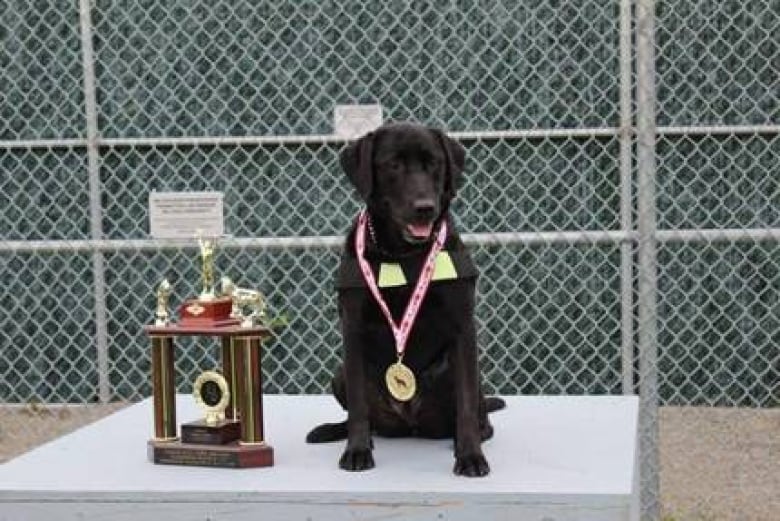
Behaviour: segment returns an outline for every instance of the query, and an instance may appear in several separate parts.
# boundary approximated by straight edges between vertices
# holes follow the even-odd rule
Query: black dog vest
[[[372,248],[365,255],[377,280],[377,284],[380,289],[405,286],[416,283],[416,277],[428,253],[426,249],[418,254],[400,258],[393,258]],[[449,236],[446,241],[443,250],[437,255],[431,283],[433,284],[460,279],[477,279],[478,273],[468,251],[457,236]],[[347,248],[342,256],[336,282],[336,289],[365,288],[366,284],[361,272],[352,248]]]

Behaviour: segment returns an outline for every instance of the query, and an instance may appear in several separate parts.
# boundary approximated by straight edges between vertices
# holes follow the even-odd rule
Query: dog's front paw
[[[461,456],[456,456],[456,462],[453,470],[455,474],[470,477],[479,477],[486,476],[490,471],[489,464],[484,456],[481,452],[479,453]]]
[[[347,448],[341,458],[339,464],[340,468],[349,471],[362,471],[372,469],[375,465],[372,454],[372,450],[368,448],[353,449]]]

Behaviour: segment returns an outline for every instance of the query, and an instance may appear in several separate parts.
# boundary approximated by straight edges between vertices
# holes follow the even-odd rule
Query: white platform
[[[354,519],[551,520],[638,520],[637,416],[638,402],[634,396],[507,397],[508,408],[491,415],[496,435],[482,446],[493,470],[487,478],[466,478],[453,475],[452,441],[374,438],[376,469],[353,474],[337,468],[344,442],[309,446],[303,441],[307,431],[319,422],[340,420],[345,416],[331,396],[265,396],[266,439],[275,449],[275,467],[254,469],[223,469],[154,465],[147,460],[146,443],[152,428],[151,401],[145,400],[0,466],[0,521],[165,519],[170,520],[337,520]],[[189,421],[200,416],[191,398],[178,396],[178,422]]]

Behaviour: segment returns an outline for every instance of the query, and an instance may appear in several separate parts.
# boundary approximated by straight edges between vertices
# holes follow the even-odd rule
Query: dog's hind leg
[[[485,409],[486,413],[489,413],[506,408],[506,402],[502,398],[498,397],[485,397]]]
[[[479,416],[480,432],[481,442],[492,438],[494,431],[487,414],[506,408],[506,403],[501,397],[488,397],[480,396],[480,409]]]
[[[337,423],[328,423],[322,424],[316,427],[309,432],[306,437],[306,443],[324,443],[345,440],[348,434],[346,419],[345,421]]]
[[[344,440],[348,437],[347,420],[336,423],[324,423],[314,428],[306,435],[306,443],[324,443]],[[331,382],[331,387],[332,393],[343,409],[347,411],[345,376],[343,366],[337,370]]]

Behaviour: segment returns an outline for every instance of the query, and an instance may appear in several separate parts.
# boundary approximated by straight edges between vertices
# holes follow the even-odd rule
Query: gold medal
[[[386,384],[391,395],[397,400],[403,402],[410,400],[414,395],[416,391],[416,380],[412,371],[399,360],[398,362],[389,366],[385,375]]]

